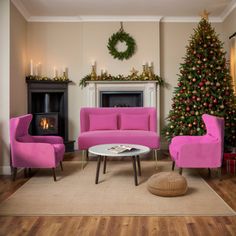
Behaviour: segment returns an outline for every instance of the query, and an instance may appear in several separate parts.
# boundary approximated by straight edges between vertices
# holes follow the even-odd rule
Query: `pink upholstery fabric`
[[[156,132],[151,131],[127,130],[117,130],[115,131],[94,131],[84,132],[80,135],[79,140],[79,148],[82,150],[87,149],[92,146],[100,144],[122,143],[135,144],[144,145],[154,149],[155,148],[159,148],[160,144],[160,140],[159,136],[157,136]]]
[[[148,131],[149,129],[149,115],[147,114],[140,114],[135,115],[129,114],[121,114],[121,125],[120,129],[123,130],[143,130]]]
[[[62,161],[64,155],[65,149],[62,138],[54,136],[31,136],[28,134],[28,130],[30,123],[32,119],[32,114],[27,115],[18,117],[10,119],[10,139],[11,151],[12,165],[13,167],[34,168],[49,168],[56,167],[59,162]]]
[[[90,131],[99,130],[116,130],[117,128],[117,115],[115,114],[102,115],[102,114],[97,115],[93,114],[90,114],[89,117],[89,129]]]
[[[157,121],[155,108],[139,107],[133,107],[131,108],[82,108],[80,112],[80,118],[81,132],[78,138],[78,144],[80,150],[85,150],[92,146],[100,144],[113,143],[124,143],[144,145],[157,150],[160,146],[160,139],[156,132],[156,127]],[[116,115],[118,123],[117,130],[102,130],[90,131],[89,128],[90,124],[89,118],[91,114],[102,115],[112,115],[110,114]],[[147,130],[121,130],[121,117],[124,113],[125,115],[140,116],[148,116],[148,119],[145,120],[148,124],[140,124],[141,127],[148,127]],[[136,121],[136,126],[138,123]],[[142,122],[144,122],[143,118]]]
[[[221,166],[223,153],[224,129],[224,120],[225,119],[205,114],[202,117],[207,129],[206,135],[200,136],[177,136],[173,138],[169,147],[169,150],[172,158],[175,162],[178,167],[197,168],[216,168]]]

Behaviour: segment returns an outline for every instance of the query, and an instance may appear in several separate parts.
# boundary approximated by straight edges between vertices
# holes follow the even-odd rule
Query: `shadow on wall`
[[[5,138],[7,137],[4,138],[4,128],[2,127],[6,126],[2,123],[4,122],[0,122],[0,169],[2,165],[3,166],[9,166],[10,162],[10,144],[9,137]],[[6,142],[6,138],[7,140],[9,142]],[[1,173],[1,169],[0,171]]]

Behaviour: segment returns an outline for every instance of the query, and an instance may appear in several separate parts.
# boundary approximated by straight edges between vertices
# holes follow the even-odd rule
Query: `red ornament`
[[[190,111],[190,107],[186,107],[186,111]]]
[[[215,100],[214,98],[213,103],[217,104],[217,102],[218,102],[216,98]]]
[[[201,81],[199,84],[200,87],[203,87],[204,85],[203,81],[202,83]]]

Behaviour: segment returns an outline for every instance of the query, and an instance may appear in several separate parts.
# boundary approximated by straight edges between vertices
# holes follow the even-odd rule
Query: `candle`
[[[95,60],[92,60],[92,66],[95,66],[96,62]]]
[[[41,66],[41,62],[39,62],[38,65],[38,75],[41,76],[42,74],[42,70],[41,72],[42,67]]]
[[[35,69],[35,76],[38,76],[38,64],[36,64]]]
[[[57,77],[57,71],[55,65],[53,68],[53,78]]]
[[[142,65],[145,66],[146,64],[147,63],[143,61]]]
[[[33,60],[31,58],[30,63],[30,75],[33,76]]]
[[[152,62],[149,62],[149,67],[152,67]]]

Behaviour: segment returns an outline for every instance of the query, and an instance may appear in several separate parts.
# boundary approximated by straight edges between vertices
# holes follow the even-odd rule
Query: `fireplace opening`
[[[38,135],[57,135],[58,133],[58,113],[56,112],[52,112],[50,113],[35,113],[35,126],[34,124],[35,130],[35,134]]]
[[[143,91],[101,91],[100,94],[100,107],[142,107],[143,105]]]

